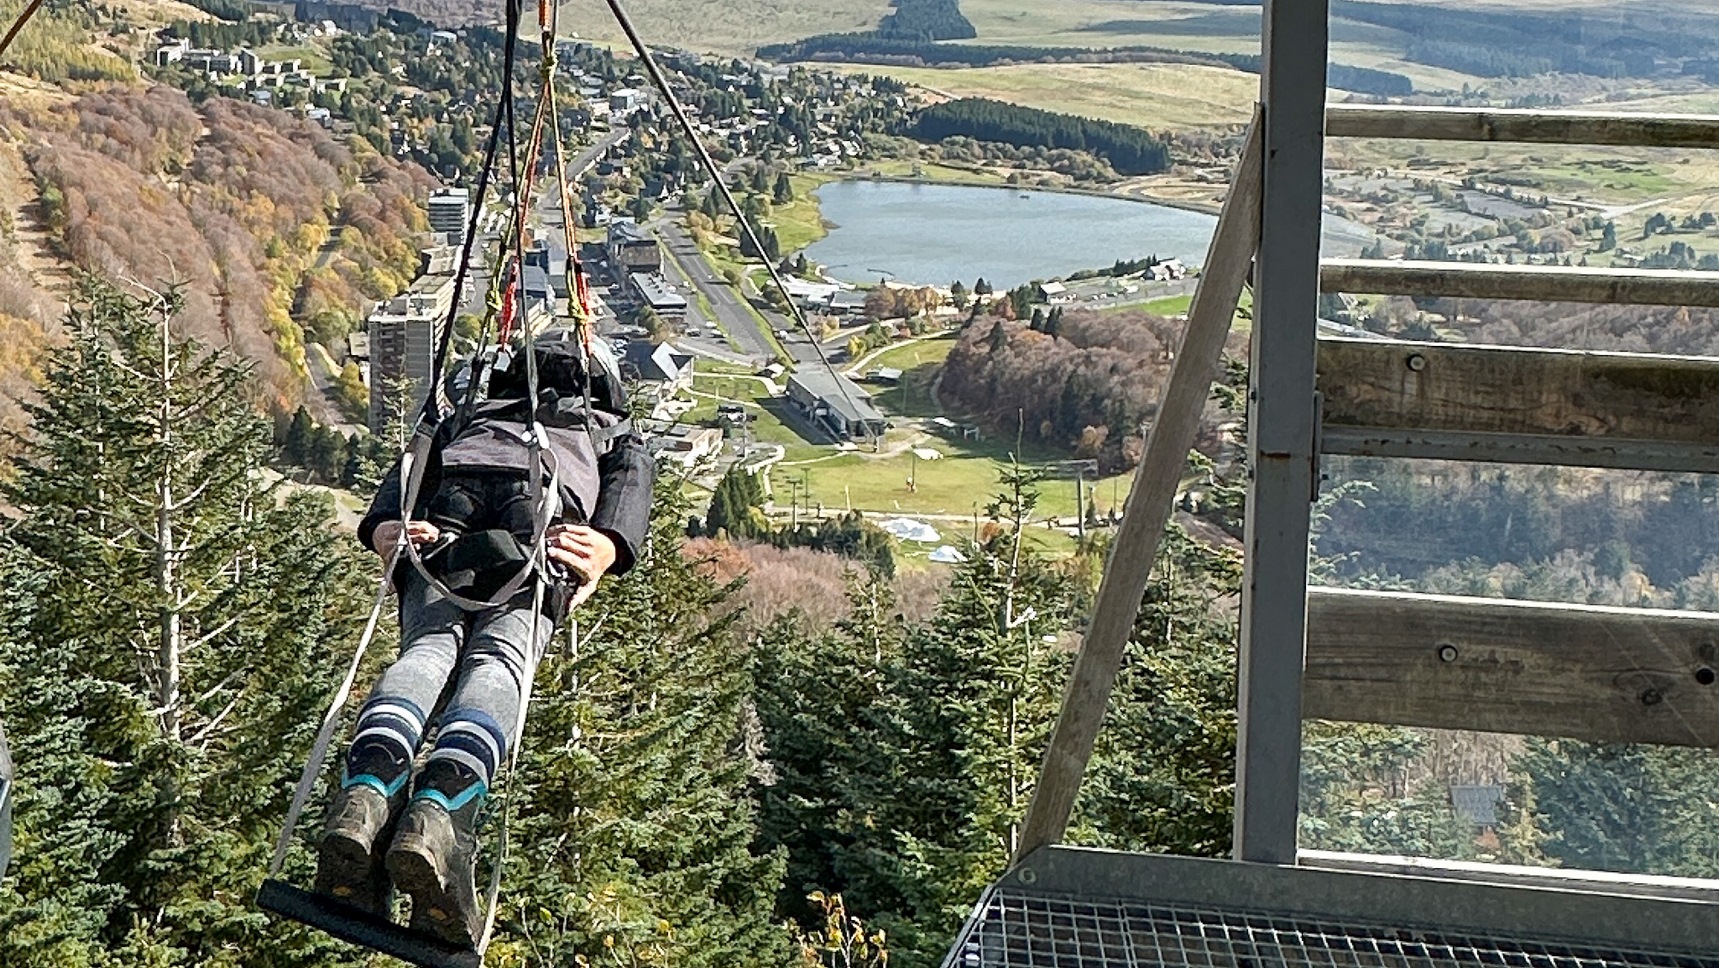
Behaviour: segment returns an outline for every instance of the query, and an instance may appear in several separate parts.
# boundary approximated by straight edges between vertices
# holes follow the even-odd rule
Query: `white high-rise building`
[[[409,425],[429,392],[435,352],[446,322],[446,306],[452,301],[441,297],[441,293],[412,291],[382,303],[367,319],[371,361],[369,421],[372,431],[381,432],[393,421],[404,419]]]
[[[433,232],[446,234],[452,245],[463,246],[465,239],[465,233],[470,213],[470,194],[466,188],[436,190],[429,198],[427,207],[429,224]]]

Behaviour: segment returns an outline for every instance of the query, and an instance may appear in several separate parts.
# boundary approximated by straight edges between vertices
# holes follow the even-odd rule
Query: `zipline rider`
[[[566,340],[537,342],[538,399],[533,415],[524,359],[499,359],[489,377],[488,399],[438,438],[405,536],[419,552],[421,566],[402,557],[392,576],[399,593],[400,651],[362,707],[320,843],[316,891],[375,916],[391,918],[391,886],[413,897],[411,927],[461,947],[475,947],[485,931],[474,879],[477,815],[517,735],[528,685],[558,622],[592,595],[601,576],[630,570],[647,536],[655,468],[642,440],[631,429],[623,386],[604,348]],[[396,549],[403,523],[399,466],[387,476],[358,530],[361,542],[386,558]],[[533,422],[545,431],[539,443],[542,503],[533,506],[529,438]],[[438,727],[433,748],[415,779],[411,769],[432,716]],[[538,574],[532,553],[539,533],[544,535],[549,574]],[[581,360],[601,356],[588,376]]]

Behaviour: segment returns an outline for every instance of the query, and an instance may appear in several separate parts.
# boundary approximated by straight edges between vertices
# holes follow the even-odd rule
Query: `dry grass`
[[[175,0],[108,0],[107,5],[123,13],[128,20],[136,24],[155,26],[163,26],[174,21],[203,21],[216,19],[209,14],[189,4]]]
[[[888,0],[633,0],[628,11],[647,43],[702,52],[750,56],[759,46],[824,33],[872,30],[889,8]],[[585,1],[562,3],[560,15],[563,34],[625,44],[625,39],[602,4]]]
[[[948,97],[985,97],[1031,107],[1158,129],[1185,129],[1233,126],[1246,123],[1259,88],[1257,76],[1228,69],[1162,64],[1034,64],[1028,65],[943,70],[927,68],[865,67],[854,70],[888,75]]]

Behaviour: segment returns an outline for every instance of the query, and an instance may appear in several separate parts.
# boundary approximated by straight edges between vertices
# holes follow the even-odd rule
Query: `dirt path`
[[[61,297],[70,290],[72,279],[67,265],[54,250],[37,187],[15,145],[0,145],[0,209],[11,216],[11,226],[4,241],[5,253],[36,287]]]

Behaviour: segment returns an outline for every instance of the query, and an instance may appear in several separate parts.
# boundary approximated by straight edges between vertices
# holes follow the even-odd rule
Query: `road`
[[[656,227],[664,243],[665,252],[708,303],[715,316],[712,322],[723,330],[743,354],[765,361],[775,357],[775,350],[763,331],[761,323],[733,287],[715,271],[683,229],[669,220],[662,220]]]
[[[630,129],[623,128],[612,132],[574,158],[566,170],[566,178],[570,185],[575,183],[611,148],[630,138]]]

